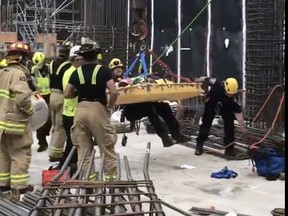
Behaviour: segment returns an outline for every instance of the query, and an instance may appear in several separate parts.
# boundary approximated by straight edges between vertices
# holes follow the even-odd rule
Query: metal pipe
[[[246,23],[246,0],[242,0],[242,35],[243,39],[242,50],[242,87],[243,85],[242,89],[245,90],[246,90],[246,30],[247,32]],[[246,95],[244,91],[242,99],[242,105],[245,109],[246,103]]]
[[[129,181],[133,181],[133,178],[132,177],[130,168],[128,159],[125,155],[124,157],[124,161],[126,173],[127,178]],[[136,212],[139,213],[143,212],[140,204],[138,205],[134,204],[136,205],[131,205],[131,207],[133,210],[134,208]],[[140,201],[140,195],[135,195],[133,196],[129,196],[131,201]],[[132,193],[136,193],[138,192],[138,188],[136,186],[131,188]],[[140,214],[138,215],[140,216]]]
[[[150,15],[151,23],[151,34],[150,45],[150,49],[153,50],[154,48],[154,43],[155,29],[154,16],[155,16],[154,12],[155,6],[155,1],[153,0],[151,0],[151,17]],[[150,67],[149,65],[150,71],[148,72],[152,73],[152,66],[153,60],[153,56],[154,55],[150,54]]]
[[[145,156],[143,170],[143,172],[145,180],[150,180],[150,177],[148,171],[149,166],[150,152],[151,148],[151,144],[149,141],[147,144]],[[157,211],[161,211],[158,215],[160,216],[164,216],[166,215],[162,213],[162,210],[161,206],[158,201],[157,203],[158,198],[155,194],[155,191],[153,185],[152,187],[147,185],[147,189],[149,193],[151,193],[152,194],[148,197],[153,201],[157,201],[154,203],[154,207]]]
[[[127,33],[126,37],[127,41],[126,54],[126,70],[128,70],[129,64],[129,49],[130,45],[129,47],[130,43],[129,41],[130,35],[130,10],[131,4],[130,0],[127,0]]]
[[[206,54],[206,73],[207,77],[211,77],[210,64],[210,53],[211,37],[211,0],[207,0],[208,6],[207,11],[208,9],[208,28],[207,37]]]
[[[177,21],[178,25],[177,26],[178,30],[177,41],[177,83],[180,83],[181,79],[180,80],[181,74],[181,36],[182,30],[181,26],[182,14],[182,0],[177,0]]]

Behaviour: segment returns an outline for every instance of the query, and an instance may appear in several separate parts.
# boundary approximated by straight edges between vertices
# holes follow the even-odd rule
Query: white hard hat
[[[69,58],[78,56],[78,55],[74,53],[78,51],[79,51],[79,50],[81,46],[79,45],[75,45],[77,46],[74,46],[70,49]]]
[[[37,94],[33,94],[31,97],[32,104],[33,110],[33,114],[30,116],[29,116],[28,120],[30,124],[32,131],[35,131],[41,127],[45,124],[47,120],[49,115],[49,111],[48,106],[45,101],[41,96]]]

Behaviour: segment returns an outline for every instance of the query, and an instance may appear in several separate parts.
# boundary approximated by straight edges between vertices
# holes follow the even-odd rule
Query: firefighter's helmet
[[[238,91],[238,83],[236,79],[234,78],[229,78],[225,80],[224,83],[225,90],[227,93],[233,95],[231,94],[236,94]]]
[[[79,51],[79,50],[81,46],[80,45],[76,45],[74,46],[70,49],[69,58],[70,56],[70,58],[78,56],[78,54],[74,53],[78,51]]]
[[[43,65],[45,61],[45,54],[42,52],[36,52],[33,54],[32,61],[34,65]]]
[[[15,53],[19,53],[23,54],[30,55],[30,49],[29,45],[22,41],[18,41],[14,43],[8,48],[8,51],[7,49],[8,54]]]
[[[116,58],[114,58],[110,61],[109,65],[109,69],[113,69],[117,67],[123,67],[123,64],[120,59]]]
[[[75,52],[75,54],[79,54],[79,55],[87,53],[91,53],[92,52],[97,53],[101,52],[101,48],[99,43],[97,42],[92,42],[94,43],[90,43],[81,45],[80,49],[78,50],[80,51]]]

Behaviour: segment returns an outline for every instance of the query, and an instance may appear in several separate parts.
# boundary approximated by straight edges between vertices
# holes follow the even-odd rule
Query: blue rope
[[[146,77],[148,73],[147,66],[145,59],[145,54],[146,53],[142,52],[140,54],[140,59],[143,66],[144,76]]]
[[[136,56],[135,60],[133,62],[128,69],[124,74],[124,76],[123,74],[124,78],[127,78],[131,73],[133,69],[138,61],[140,57],[141,52],[140,54],[139,52]]]

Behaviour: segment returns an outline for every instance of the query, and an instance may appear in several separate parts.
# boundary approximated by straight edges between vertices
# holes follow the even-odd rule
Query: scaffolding
[[[76,0],[65,0],[61,1],[51,0],[9,0],[5,6],[1,9],[1,14],[4,14],[0,20],[1,24],[1,31],[17,32],[19,38],[33,46],[37,45],[37,35],[42,33],[46,34],[53,33],[58,33],[61,31],[73,31],[85,23],[79,19],[75,19],[75,17],[81,17],[77,14],[80,14],[80,10],[75,10],[75,4]]]

